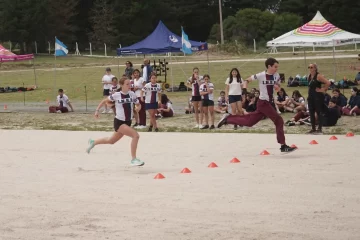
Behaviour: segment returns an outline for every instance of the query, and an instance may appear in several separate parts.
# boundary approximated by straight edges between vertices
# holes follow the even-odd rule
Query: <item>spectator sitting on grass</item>
[[[216,107],[214,109],[215,112],[218,113],[226,113],[227,111],[228,106],[225,96],[225,91],[221,91],[220,93],[220,97],[218,99],[217,103],[218,103]]]
[[[163,118],[169,117],[173,117],[174,113],[173,106],[172,108],[172,103],[168,98],[166,94],[162,94],[161,97],[161,104],[157,110],[157,117],[165,117]]]
[[[49,112],[52,113],[66,113],[70,110],[68,110],[68,106],[70,107],[72,112],[74,111],[73,108],[72,104],[71,104],[69,99],[67,95],[65,95],[63,89],[59,89],[58,91],[59,95],[57,97],[58,106],[50,106],[49,108]]]

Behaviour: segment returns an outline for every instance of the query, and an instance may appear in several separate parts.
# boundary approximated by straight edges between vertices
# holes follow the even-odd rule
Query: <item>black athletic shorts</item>
[[[110,94],[110,89],[103,89],[103,96],[109,96]]]
[[[210,100],[202,100],[202,107],[214,106],[214,101]]]
[[[114,118],[114,128],[115,132],[117,132],[121,125],[125,124],[129,126],[131,126],[132,121],[123,121],[116,118]]]

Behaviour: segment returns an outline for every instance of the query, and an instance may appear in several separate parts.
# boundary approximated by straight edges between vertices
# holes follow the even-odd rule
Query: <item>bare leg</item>
[[[122,125],[121,125],[118,131],[122,136],[124,135],[132,138],[131,143],[131,153],[132,159],[133,159],[137,158],[136,154],[138,142],[140,137],[137,131],[136,131],[132,128],[124,124]]]
[[[204,113],[205,121],[205,125],[208,125],[209,121],[208,123],[208,107],[202,107],[202,112]]]
[[[96,139],[94,142],[94,147],[95,145],[104,144],[114,144],[118,141],[123,137],[123,136],[124,135],[119,132],[114,132],[112,136],[111,137],[107,137],[99,139]]]
[[[210,116],[210,125],[214,125],[214,106],[209,106],[208,109]]]
[[[194,111],[195,115],[196,123],[199,124],[199,113],[198,108],[199,110],[199,103],[201,102],[194,101],[193,103],[194,107]]]
[[[237,115],[237,109],[236,102],[230,104],[232,113],[230,114],[234,115]]]
[[[241,111],[242,109],[242,102],[240,101],[236,102],[235,104],[237,111],[236,115],[244,115],[240,113],[243,111]]]

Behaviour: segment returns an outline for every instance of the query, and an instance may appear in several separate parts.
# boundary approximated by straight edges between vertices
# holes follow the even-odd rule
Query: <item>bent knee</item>
[[[140,137],[139,133],[137,132],[135,132],[132,137],[134,139],[139,139]]]

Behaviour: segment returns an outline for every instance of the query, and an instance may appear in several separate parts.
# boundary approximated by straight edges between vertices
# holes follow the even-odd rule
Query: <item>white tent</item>
[[[336,46],[347,45],[358,43],[360,43],[360,34],[351,33],[341,29],[335,26],[326,20],[318,10],[313,19],[307,23],[274,39],[271,41],[267,42],[267,47],[271,47],[271,48],[276,50],[277,47],[333,47],[334,71],[334,79],[336,79],[336,72],[335,49]],[[306,57],[304,53],[305,64],[306,66]],[[305,48],[304,51],[305,54]]]
[[[325,19],[318,10],[315,17],[309,22],[300,27],[286,33],[271,41],[267,42],[267,46],[270,47],[291,46],[296,47],[310,47],[314,46],[319,47],[333,47],[358,43],[360,43],[360,34],[356,34],[348,32],[337,27],[332,24]]]

